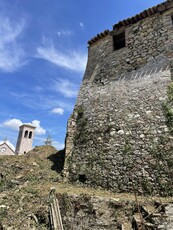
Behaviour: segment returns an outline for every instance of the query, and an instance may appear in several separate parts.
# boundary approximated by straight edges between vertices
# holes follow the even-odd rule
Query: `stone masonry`
[[[122,21],[114,25],[112,31],[105,31],[89,41],[89,48],[88,61],[82,84],[74,110],[68,122],[66,141],[66,157],[64,173],[70,181],[79,181],[91,186],[98,186],[118,192],[131,192],[136,188],[140,192],[167,194],[172,188],[172,173],[171,168],[173,162],[172,155],[173,146],[171,125],[173,121],[173,115],[171,115],[172,97],[168,94],[173,93],[171,85],[173,46],[173,24],[172,20],[173,10],[173,1],[171,0],[149,9],[131,18]],[[113,42],[114,37],[122,32],[125,33],[125,46],[115,50]]]

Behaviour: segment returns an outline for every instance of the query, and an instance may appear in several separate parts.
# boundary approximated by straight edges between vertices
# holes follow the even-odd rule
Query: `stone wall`
[[[173,31],[172,21],[170,13],[169,15],[156,14],[152,16],[138,22],[130,26],[125,29],[126,47],[115,51],[113,49],[113,39],[112,35],[116,32],[113,30],[111,34],[99,40],[95,43],[89,47],[89,52],[88,63],[84,77],[84,79],[92,81],[105,83],[111,80],[117,79],[121,76],[128,75],[129,73],[134,71],[145,65],[148,67],[155,65],[160,66],[160,64],[168,63],[168,53],[171,49],[170,42],[173,38],[172,29]]]
[[[72,115],[68,123],[68,128],[66,142],[66,152],[65,173],[69,180],[82,182],[91,186],[99,186],[119,192],[131,192],[135,186],[139,193],[148,193],[159,192],[164,195],[170,192],[172,182],[171,181],[172,173],[171,169],[173,161],[171,152],[173,150],[171,133],[167,123],[173,122],[170,108],[166,107],[168,103],[168,87],[171,83],[170,65],[169,64],[172,57],[172,40],[173,36],[172,27],[171,12],[167,12],[163,14],[156,14],[138,22],[126,28],[126,47],[113,52],[113,44],[112,35],[108,35],[94,43],[89,48],[89,54],[87,67],[77,101]]]
[[[110,230],[121,229],[121,227],[124,223],[124,226],[128,225],[128,228],[124,229],[131,229],[134,208],[135,202],[131,202],[125,201],[123,202],[116,199],[111,198],[97,197],[93,197],[85,195],[73,195],[69,196],[68,194],[58,194],[59,201],[62,219],[64,229],[75,230],[85,229],[88,230],[94,229],[95,230],[104,230],[108,229]]]
[[[73,230],[104,230],[108,229],[111,230],[117,230],[122,229],[126,230],[139,229],[153,229],[168,230],[173,224],[173,203],[162,203],[153,200],[149,202],[147,201],[138,201],[138,205],[134,200],[122,200],[118,198],[108,198],[96,196],[78,195],[58,194],[59,201],[63,225],[64,229]]]

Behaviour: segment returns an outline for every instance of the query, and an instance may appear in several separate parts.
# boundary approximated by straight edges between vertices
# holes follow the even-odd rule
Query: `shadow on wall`
[[[54,154],[50,155],[47,159],[48,159],[53,162],[53,164],[51,168],[53,170],[57,172],[57,173],[61,173],[64,167],[65,155],[65,149],[64,149],[62,150],[61,150],[57,152]]]

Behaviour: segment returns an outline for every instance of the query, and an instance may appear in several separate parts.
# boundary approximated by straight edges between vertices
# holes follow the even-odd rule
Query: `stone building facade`
[[[139,192],[154,192],[157,187],[161,194],[165,194],[165,188],[172,188],[172,175],[171,166],[173,162],[172,156],[173,144],[172,138],[173,118],[173,86],[171,82],[173,49],[173,1],[170,0],[149,9],[131,18],[121,21],[113,26],[112,31],[106,30],[89,41],[88,54],[88,62],[76,104],[73,112],[68,122],[66,141],[66,157],[64,173],[69,180],[74,181],[79,181],[88,185],[100,186],[104,188],[119,192],[132,191],[136,185]]]
[[[5,155],[15,155],[15,153],[11,147],[10,147],[6,141],[6,140],[0,144],[0,156]]]
[[[34,135],[34,131],[36,127],[33,126],[29,124],[24,124],[19,127],[18,139],[17,140],[15,152],[12,148],[8,143],[7,139],[0,143],[0,156],[3,155],[21,155],[26,153],[32,150],[32,146]]]

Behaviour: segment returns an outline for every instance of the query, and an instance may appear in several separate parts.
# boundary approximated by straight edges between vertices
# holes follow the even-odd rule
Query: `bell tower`
[[[30,151],[31,149],[32,151],[32,144],[34,135],[34,131],[36,127],[33,126],[29,124],[24,124],[19,127],[19,131],[18,138],[16,146],[16,151],[15,149],[16,154],[21,155],[26,153]]]

